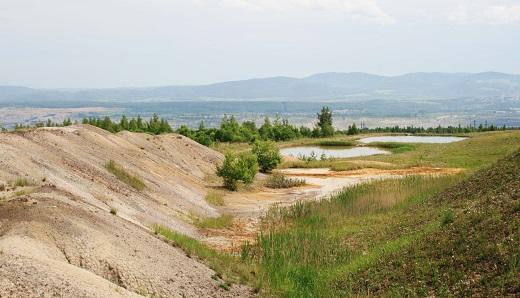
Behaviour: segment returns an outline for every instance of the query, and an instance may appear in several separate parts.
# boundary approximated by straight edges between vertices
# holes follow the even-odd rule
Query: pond
[[[330,147],[308,146],[302,146],[296,147],[284,148],[280,150],[281,154],[285,156],[291,156],[297,158],[303,156],[308,157],[314,154],[318,160],[323,155],[328,158],[346,158],[364,156],[374,155],[381,154],[390,154],[390,152],[376,148],[370,147],[356,147],[352,148]]]
[[[432,144],[437,143],[449,143],[461,141],[467,139],[463,137],[443,136],[382,136],[378,137],[368,137],[357,140],[362,143],[386,142],[407,143],[428,143]]]

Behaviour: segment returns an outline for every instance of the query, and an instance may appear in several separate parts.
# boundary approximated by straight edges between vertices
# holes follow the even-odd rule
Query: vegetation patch
[[[269,188],[277,189],[284,188],[289,188],[302,186],[306,185],[306,183],[305,179],[289,178],[284,175],[280,173],[274,173],[268,177],[265,182],[265,186]]]
[[[18,190],[20,191],[16,191],[14,196],[16,197],[25,195],[28,193],[24,190]]]
[[[497,165],[479,172],[465,181],[443,192],[416,209],[441,218],[441,224],[455,220],[456,224],[445,224],[441,229],[435,229],[396,251],[387,253],[384,258],[378,258],[371,265],[337,278],[334,284],[338,293],[356,296],[421,296],[500,297],[517,296],[520,285],[520,216],[511,212],[510,205],[518,198],[514,195],[520,188],[520,152],[511,157],[500,161]]]
[[[392,152],[393,153],[401,153],[415,150],[415,146],[411,144],[406,143],[386,142],[375,142],[377,143],[372,143],[368,146],[375,147],[386,149]]]
[[[105,164],[105,168],[111,173],[115,175],[119,180],[123,182],[137,190],[141,191],[145,189],[145,183],[137,176],[131,173],[130,173],[120,166],[119,166],[115,161],[111,160]]]
[[[218,191],[212,190],[208,192],[205,197],[205,200],[209,203],[216,206],[224,206],[224,201],[223,196],[224,198],[224,194],[222,191]]]
[[[214,217],[209,217],[201,219],[199,218],[194,218],[193,222],[197,227],[201,228],[218,229],[222,229],[231,227],[233,224],[233,217],[230,215],[225,214],[218,217],[212,218]]]
[[[441,225],[444,226],[445,226],[454,222],[455,216],[452,210],[450,209],[445,211],[444,211],[441,218]]]
[[[12,182],[12,185],[16,187],[23,187],[33,185],[33,183],[29,180],[26,178],[17,178],[16,180]]]
[[[250,247],[245,246],[243,255],[259,264],[260,270],[259,279],[273,296],[304,297],[323,297],[348,296],[334,287],[338,277],[371,265],[387,253],[405,247],[435,227],[423,221],[422,215],[411,211],[437,193],[460,180],[461,176],[431,177],[410,176],[399,180],[387,180],[358,185],[347,189],[327,200],[301,203],[285,208],[272,207],[263,220],[263,232],[258,237],[257,243]],[[408,220],[422,220],[409,225]]]
[[[221,278],[229,282],[243,284],[247,283],[251,284],[254,280],[256,270],[251,263],[244,262],[232,255],[218,252],[210,248],[193,238],[176,232],[164,227],[155,224],[152,228],[155,234],[163,237],[171,243],[179,247],[185,251],[188,256],[195,256],[217,273],[217,277]],[[230,287],[231,283],[225,285]]]
[[[319,146],[323,146],[328,147],[326,146],[333,147],[331,146],[346,147],[350,147],[355,146],[355,143],[353,141],[341,140],[324,140],[317,142],[318,147]]]

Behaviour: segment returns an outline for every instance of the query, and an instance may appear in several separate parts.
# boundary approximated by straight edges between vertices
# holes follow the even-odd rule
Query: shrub
[[[115,175],[118,179],[127,184],[135,189],[140,191],[144,189],[145,185],[143,181],[138,177],[128,172],[123,168],[121,166],[117,165],[115,161],[111,160],[105,164],[105,168],[111,173]]]
[[[232,190],[236,190],[238,186],[238,182],[241,181],[247,184],[251,184],[255,176],[258,171],[258,162],[256,156],[250,153],[245,152],[238,155],[231,152],[227,152],[225,156],[225,160],[222,166],[217,166],[217,176],[224,178],[224,185],[227,189]]]
[[[448,225],[449,224],[454,222],[455,215],[454,214],[452,210],[447,210],[442,214],[441,221],[441,225],[444,226]]]
[[[280,150],[273,141],[258,141],[253,144],[252,151],[256,156],[260,169],[260,171],[265,173],[270,171],[274,169],[277,165],[281,163],[282,158],[280,154]]]
[[[117,215],[117,209],[113,207],[110,208],[110,213],[113,215]]]
[[[520,212],[520,200],[518,201],[517,202],[514,210],[516,211],[514,212]]]
[[[4,184],[0,184],[0,191],[5,191],[6,190],[6,186]]]
[[[265,184],[266,187],[277,189],[282,188],[289,188],[301,186],[305,185],[306,183],[305,179],[301,179],[289,178],[279,173],[274,173],[267,178]]]

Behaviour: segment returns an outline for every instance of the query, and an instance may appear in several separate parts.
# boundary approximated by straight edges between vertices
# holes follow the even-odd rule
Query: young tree
[[[349,135],[354,135],[359,134],[359,130],[354,122],[351,127],[349,124],[348,128],[347,133]]]
[[[261,138],[265,140],[272,139],[273,139],[273,134],[272,129],[273,131],[272,125],[270,119],[266,116],[264,120],[264,122],[260,128],[259,131]]]
[[[321,137],[328,137],[333,135],[334,134],[334,130],[332,120],[332,111],[328,108],[330,107],[322,107],[321,111],[316,115],[318,116],[318,120],[317,127],[319,127]]]
[[[260,167],[260,171],[265,173],[270,171],[274,169],[277,165],[281,163],[282,158],[280,154],[279,148],[277,147],[275,142],[271,141],[256,141],[253,146],[252,149],[253,154],[255,154]]]
[[[232,190],[236,190],[238,186],[238,182],[241,181],[247,184],[251,184],[255,176],[258,171],[258,163],[255,155],[248,153],[244,153],[237,155],[231,152],[225,154],[225,159],[223,165],[217,167],[217,176],[224,178],[224,185],[227,189]]]
[[[122,117],[120,121],[120,125],[122,130],[129,130],[129,123],[127,118],[126,115],[122,115]]]

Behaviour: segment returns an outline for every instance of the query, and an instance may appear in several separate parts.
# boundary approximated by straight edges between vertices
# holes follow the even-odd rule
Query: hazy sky
[[[0,0],[0,85],[21,85],[35,87],[107,87],[191,84],[281,75],[301,77],[320,72],[336,71],[341,72],[361,71],[379,74],[398,74],[419,71],[476,72],[492,70],[520,74],[520,1],[452,0],[153,0]]]

